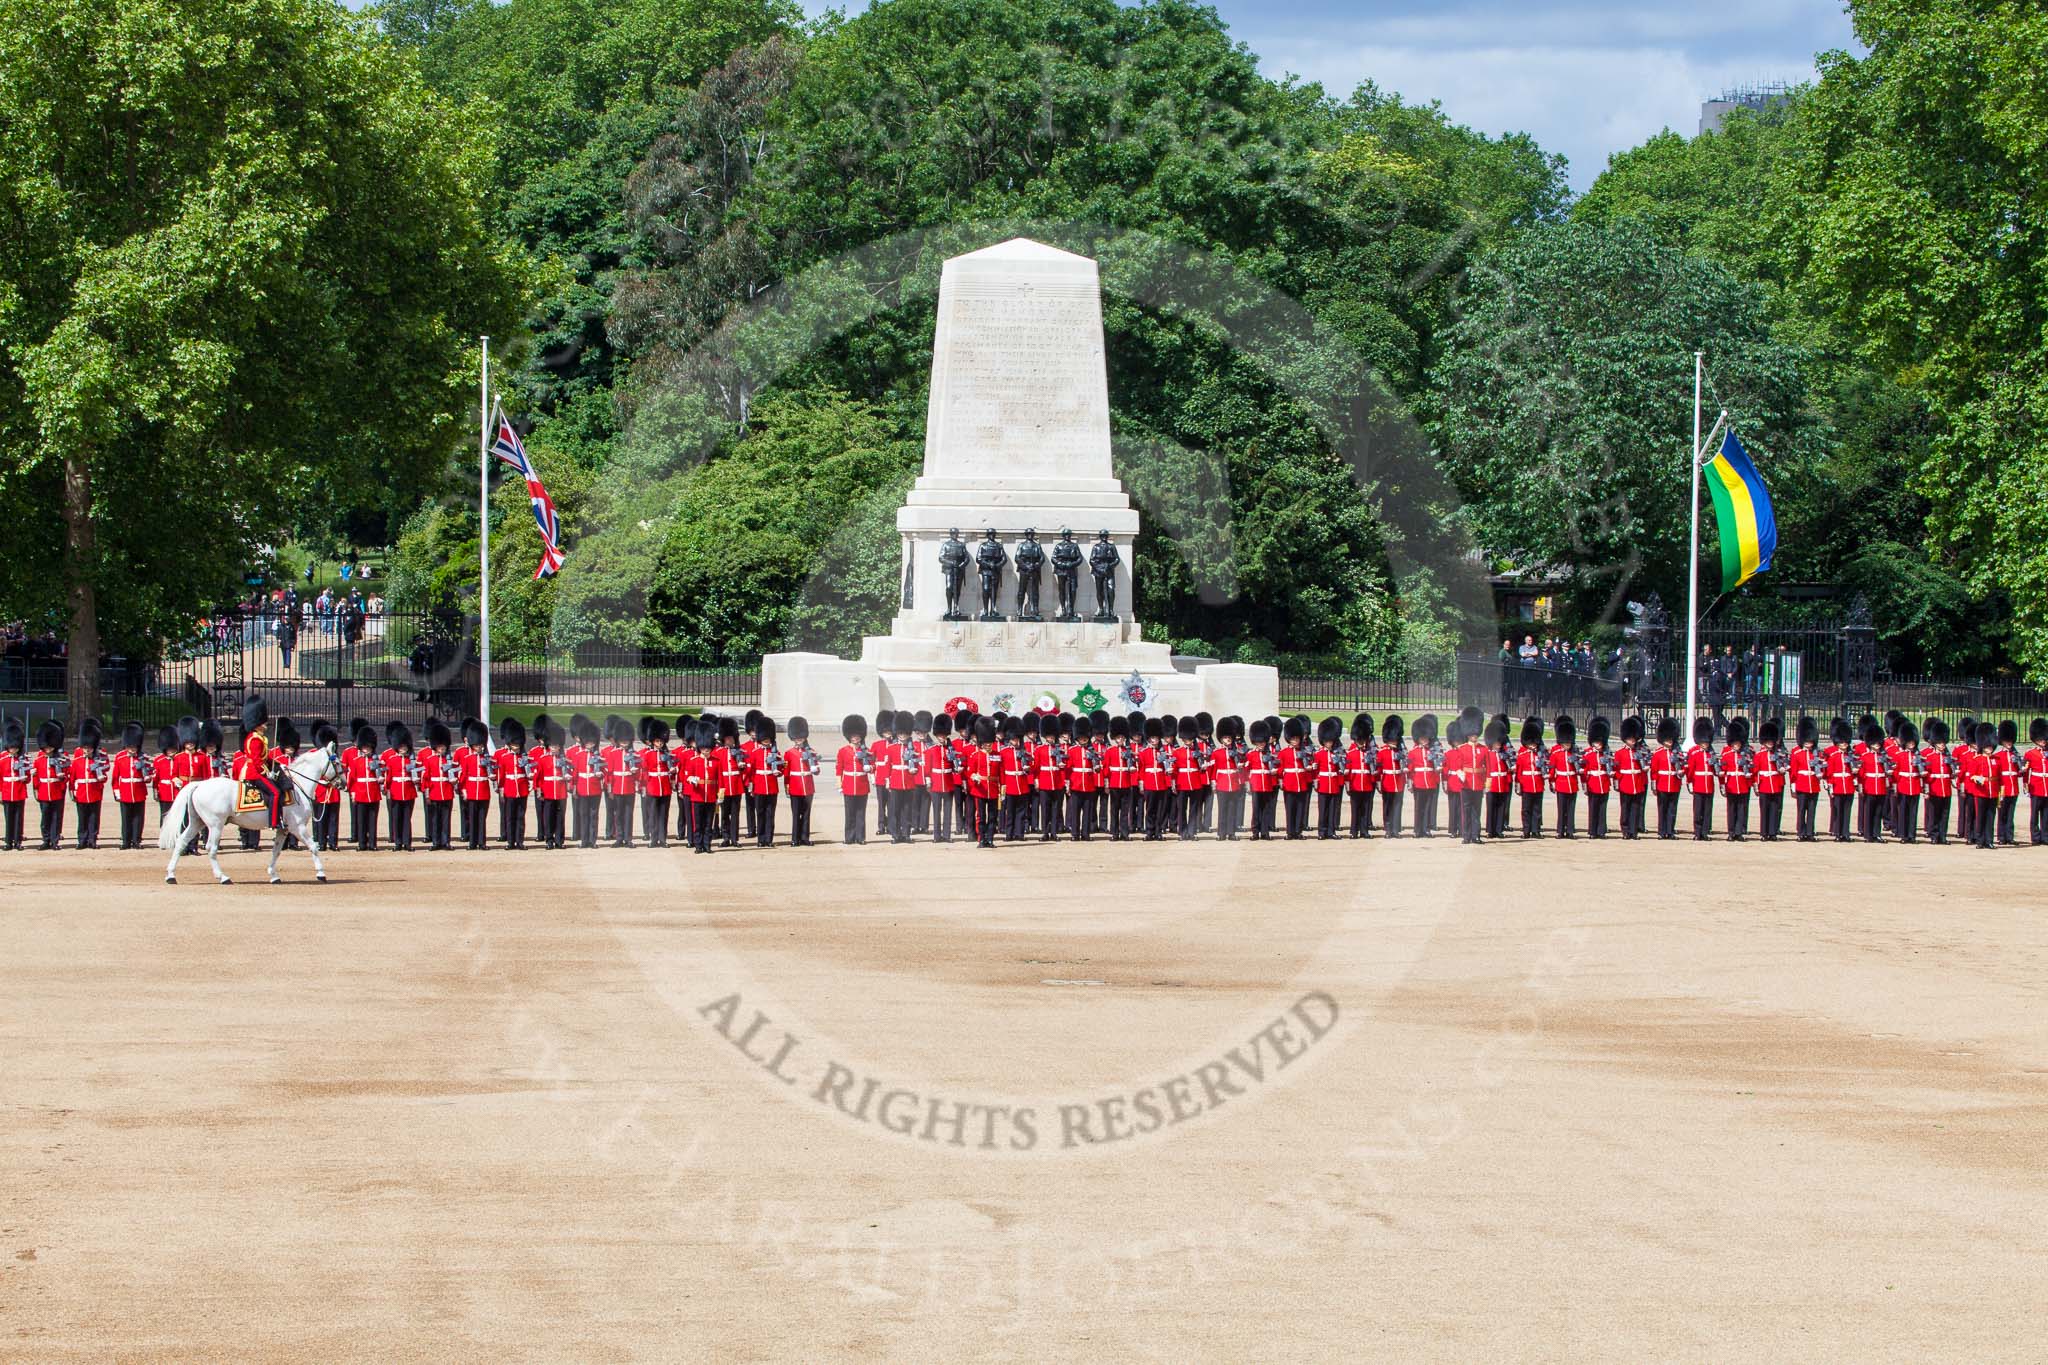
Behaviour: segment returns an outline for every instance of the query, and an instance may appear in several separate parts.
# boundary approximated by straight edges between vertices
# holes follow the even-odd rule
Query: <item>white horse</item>
[[[221,833],[225,825],[261,831],[268,823],[265,810],[237,811],[239,782],[231,778],[209,778],[184,786],[164,817],[158,843],[171,854],[165,881],[175,885],[177,862],[190,841],[189,827],[194,818],[204,823],[207,831],[206,851],[214,876],[223,885],[231,883],[216,857]],[[281,778],[288,790],[280,792],[283,825],[274,832],[268,873],[270,883],[281,881],[276,868],[288,832],[312,854],[317,881],[325,882],[324,866],[312,832],[313,794],[319,788],[339,784],[341,771],[336,741],[308,750],[295,759]]]

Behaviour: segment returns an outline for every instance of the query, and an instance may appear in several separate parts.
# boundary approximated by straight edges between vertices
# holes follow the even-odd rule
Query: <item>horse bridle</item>
[[[289,764],[284,765],[284,771],[293,784],[294,790],[298,790],[301,783],[310,784],[311,790],[308,794],[311,800],[311,793],[327,787],[339,787],[342,783],[337,779],[340,767],[338,758],[330,747],[326,750],[328,760],[324,775],[318,779],[311,779],[300,773]]]

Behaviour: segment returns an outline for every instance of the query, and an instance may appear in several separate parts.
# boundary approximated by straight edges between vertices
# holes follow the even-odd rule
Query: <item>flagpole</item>
[[[480,718],[488,730],[494,731],[491,718],[491,644],[489,614],[489,531],[488,485],[490,437],[489,362],[488,335],[480,337],[480,428],[479,451],[480,571],[480,643],[481,661],[479,706]]]
[[[1690,746],[1698,694],[1697,603],[1697,560],[1699,537],[1700,447],[1703,392],[1703,351],[1696,351],[1694,418],[1690,458],[1690,517],[1686,649],[1685,720],[1680,742]]]

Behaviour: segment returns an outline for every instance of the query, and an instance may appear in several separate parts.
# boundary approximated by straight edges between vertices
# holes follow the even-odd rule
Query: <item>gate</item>
[[[223,726],[234,727],[246,696],[261,694],[272,717],[290,716],[302,735],[323,719],[340,729],[358,717],[381,729],[389,721],[403,722],[419,736],[430,718],[453,723],[476,710],[478,677],[472,649],[473,620],[425,613],[327,614],[285,613],[267,608],[250,613],[231,613],[215,621],[211,650],[190,660],[195,687]]]

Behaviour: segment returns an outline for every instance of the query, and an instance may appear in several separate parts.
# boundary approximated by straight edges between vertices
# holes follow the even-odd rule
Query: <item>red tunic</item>
[[[1948,752],[1936,746],[1930,746],[1920,751],[1924,774],[1925,795],[1932,798],[1947,798],[1953,796],[1954,780],[1954,770]]]
[[[1548,759],[1549,783],[1552,791],[1559,795],[1577,795],[1579,787],[1579,777],[1577,769],[1576,755],[1573,750],[1561,743],[1551,746]]]
[[[117,752],[113,759],[109,778],[113,796],[118,803],[141,803],[147,800],[150,783],[150,767],[147,759],[133,750],[124,749]]]
[[[1518,747],[1515,758],[1515,787],[1518,792],[1525,795],[1541,794],[1545,785],[1544,755],[1538,746],[1525,744]]]
[[[793,797],[806,797],[815,795],[819,764],[817,753],[803,745],[793,745],[784,753],[783,783],[786,794]]]
[[[1256,794],[1268,793],[1278,790],[1278,771],[1272,751],[1262,748],[1247,752],[1246,784],[1249,791]]]
[[[535,794],[539,799],[551,801],[566,800],[570,793],[573,779],[566,752],[559,754],[544,748],[533,760]]]
[[[1022,796],[1031,790],[1031,774],[1028,754],[1020,744],[1004,744],[999,747],[1002,794],[1007,797]]]
[[[393,748],[386,749],[381,756],[385,770],[385,798],[394,802],[410,802],[418,797],[419,789],[418,781],[411,770],[412,762],[416,755]]]
[[[1437,758],[1428,746],[1416,745],[1408,749],[1407,762],[1410,789],[1417,791],[1430,791],[1438,788],[1440,780],[1440,766]]]
[[[1644,794],[1648,789],[1648,773],[1641,756],[1633,745],[1626,744],[1614,752],[1613,763],[1613,779],[1615,791],[1622,795],[1632,796]]]
[[[473,748],[466,748],[459,754],[460,791],[463,799],[473,801],[488,801],[492,793],[492,764],[488,756]]]
[[[1919,797],[1922,793],[1923,781],[1916,750],[1909,750],[1902,747],[1897,752],[1897,758],[1892,774],[1893,789],[1898,795],[1906,797]]]
[[[871,787],[872,767],[871,751],[865,754],[858,746],[849,743],[841,746],[836,757],[835,768],[842,795],[851,796],[868,795]]]
[[[0,803],[12,804],[26,801],[29,793],[31,763],[25,753],[19,754],[12,750],[0,750]]]
[[[1379,789],[1382,793],[1391,794],[1402,792],[1405,784],[1406,768],[1401,749],[1394,744],[1383,744],[1376,749]]]
[[[747,755],[747,793],[756,796],[772,796],[779,792],[781,775],[777,770],[777,753],[769,746],[757,744]]]
[[[1791,789],[1797,795],[1814,795],[1819,793],[1824,783],[1824,767],[1817,752],[1802,746],[1791,751],[1786,760],[1786,770]]]
[[[1724,792],[1730,796],[1748,795],[1751,787],[1751,775],[1743,769],[1744,753],[1735,745],[1726,745],[1721,751],[1718,764]]]
[[[1346,777],[1344,757],[1340,750],[1326,747],[1316,750],[1312,755],[1314,770],[1314,789],[1320,795],[1334,795],[1343,791]]]
[[[422,767],[421,789],[428,802],[449,802],[455,798],[460,775],[460,768],[453,755],[430,749],[421,759]]]
[[[1684,761],[1674,748],[1661,746],[1652,752],[1649,769],[1652,790],[1659,795],[1675,794],[1683,790]]]
[[[1091,745],[1078,744],[1068,747],[1066,755],[1066,771],[1065,778],[1068,789],[1077,794],[1086,795],[1095,793],[1101,786],[1101,772],[1099,756]]]
[[[1064,791],[1067,773],[1064,752],[1059,755],[1060,762],[1055,759],[1055,745],[1049,742],[1041,742],[1031,748],[1031,761],[1035,786],[1040,791]]]
[[[577,744],[565,749],[564,757],[571,779],[573,796],[589,798],[601,795],[604,788],[604,775],[601,766],[593,761],[593,755],[586,745]]]
[[[1604,796],[1609,794],[1612,788],[1612,777],[1609,751],[1595,747],[1584,750],[1581,756],[1584,791],[1590,796]]]
[[[1212,749],[1210,757],[1211,784],[1216,792],[1223,793],[1235,793],[1244,789],[1245,777],[1242,754],[1234,751],[1230,745],[1220,744]]]
[[[1150,745],[1138,750],[1135,763],[1138,789],[1148,792],[1164,791],[1170,789],[1170,778],[1165,765],[1166,761],[1163,751]]]
[[[1782,751],[1768,748],[1752,751],[1752,774],[1754,789],[1760,796],[1772,796],[1781,795],[1785,788],[1786,775],[1783,765],[1784,755]]]
[[[1308,791],[1312,788],[1314,770],[1312,756],[1298,746],[1290,745],[1282,748],[1278,756],[1279,786],[1282,791],[1288,793],[1299,793]]]
[[[658,746],[651,746],[638,752],[638,769],[637,782],[641,794],[650,797],[667,797],[673,795],[674,786],[673,755]]]
[[[2036,799],[2048,799],[2048,746],[2037,745],[2024,752],[2023,759],[2026,790],[2030,796]]]
[[[105,798],[105,772],[95,768],[96,753],[81,749],[72,754],[67,769],[67,777],[73,799],[76,804],[99,804]]]
[[[1688,790],[1694,795],[1711,794],[1715,789],[1714,766],[1712,756],[1704,745],[1699,745],[1687,752],[1685,759],[1685,770]]]
[[[959,789],[962,772],[955,769],[956,750],[949,742],[935,741],[923,749],[922,768],[927,788],[935,794],[952,794]],[[1076,746],[1070,753],[1086,751],[1083,746]]]

